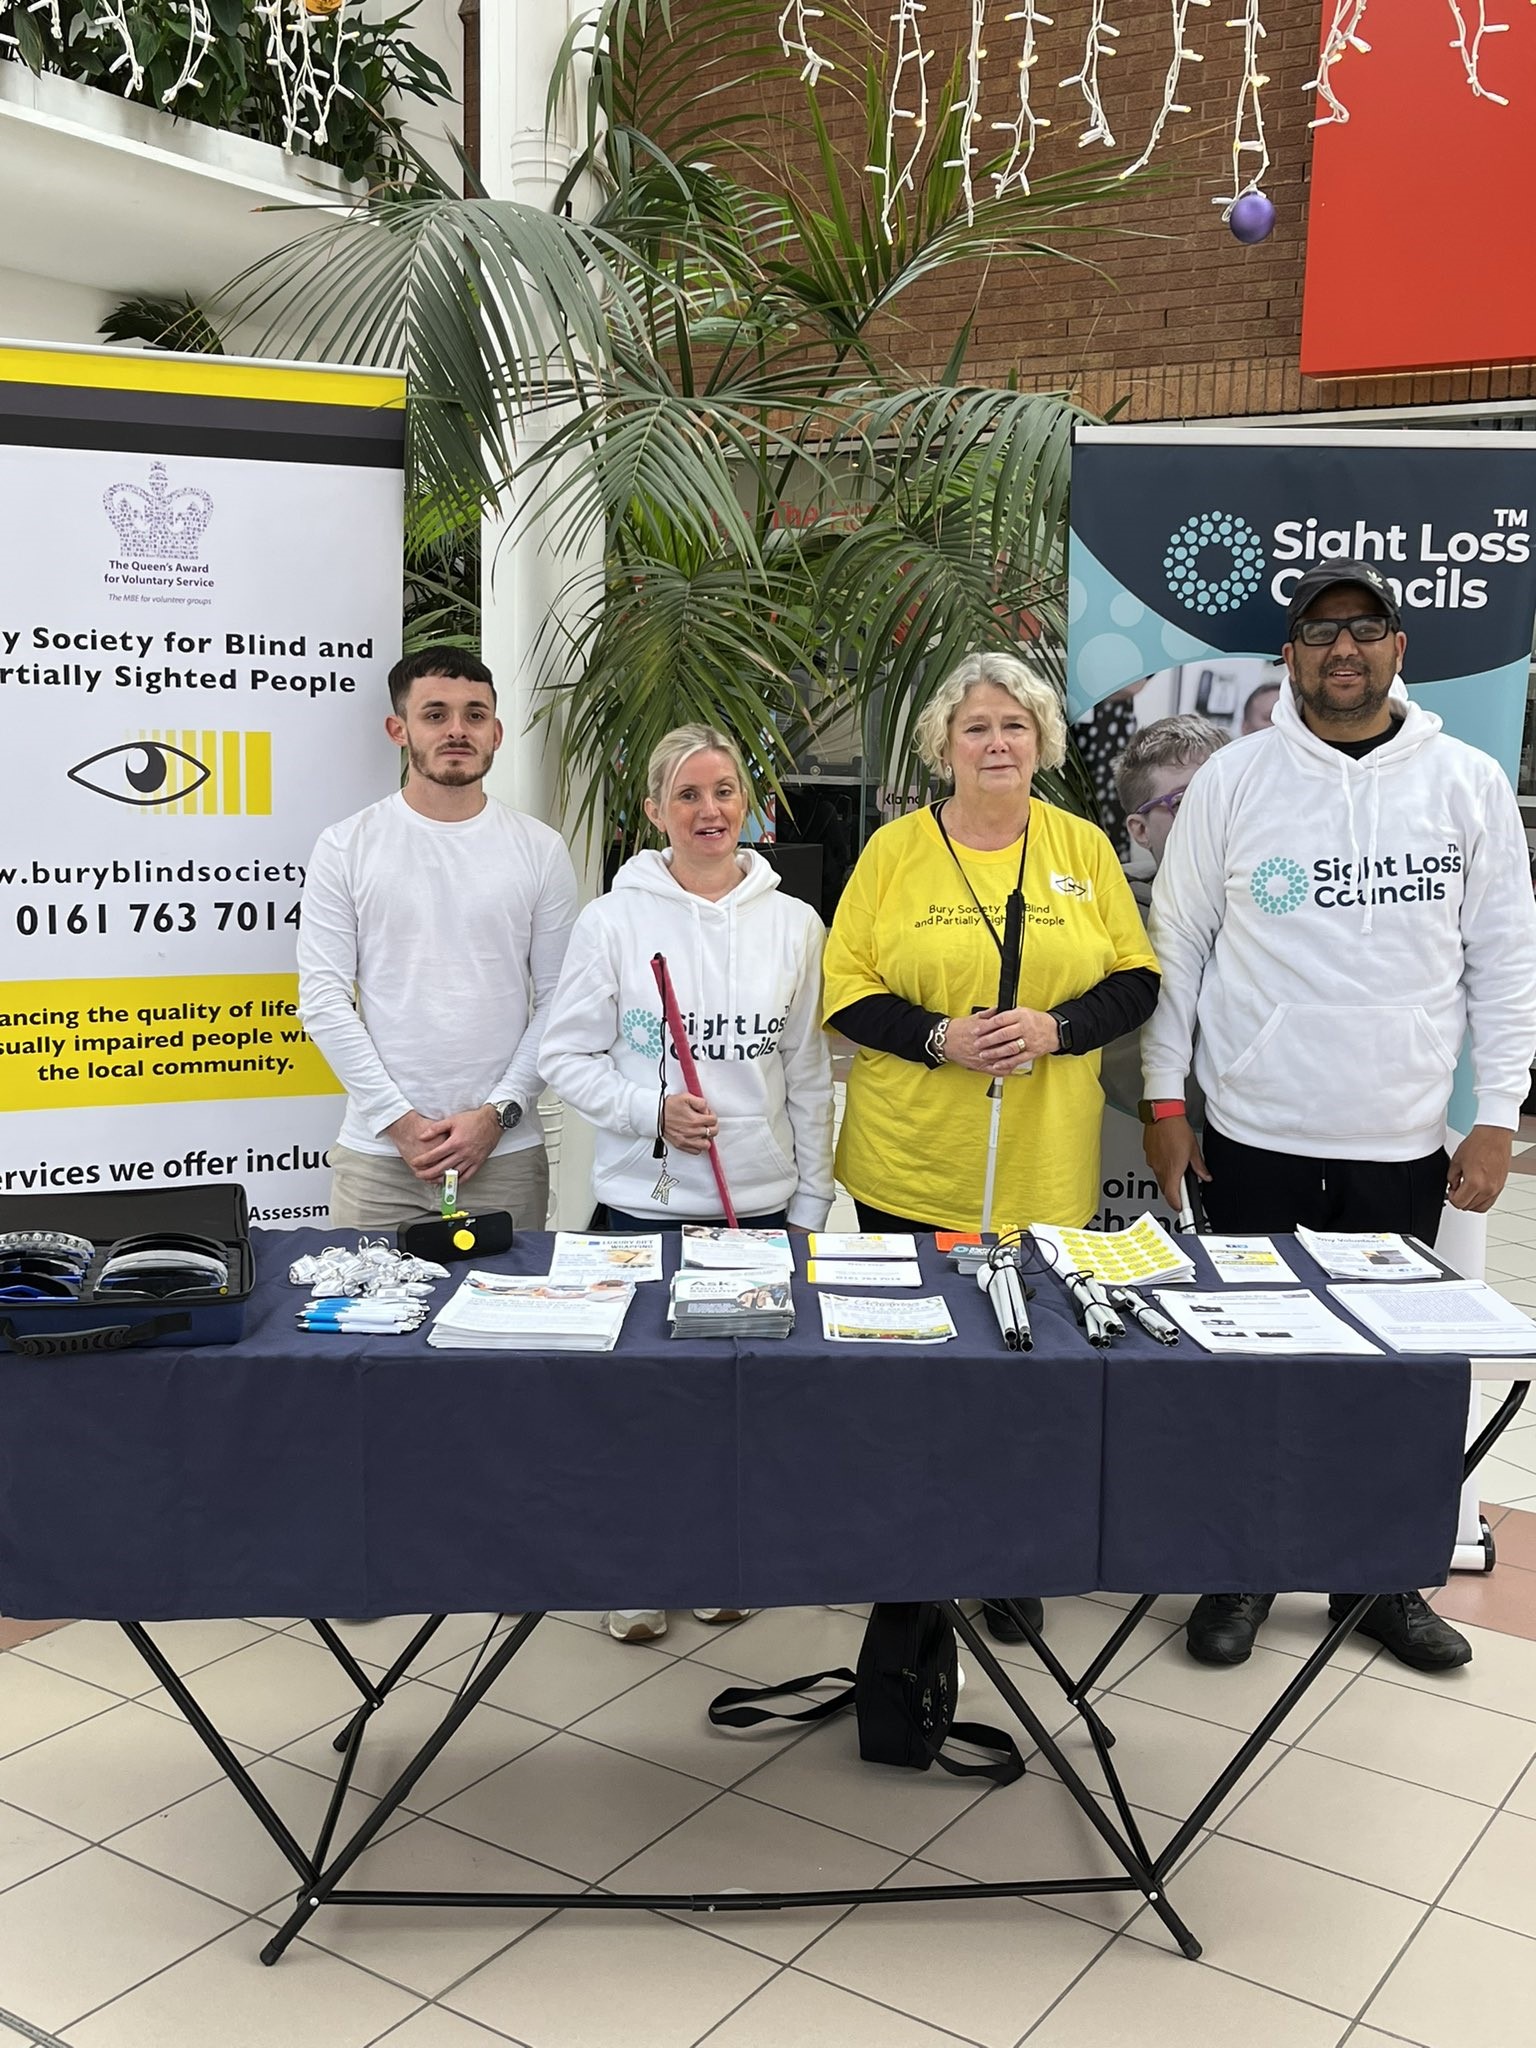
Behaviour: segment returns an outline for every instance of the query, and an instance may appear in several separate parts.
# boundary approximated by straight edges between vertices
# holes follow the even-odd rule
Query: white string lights
[[[1262,191],[1262,181],[1271,164],[1263,120],[1261,93],[1269,78],[1260,68],[1260,41],[1267,35],[1260,18],[1260,0],[1243,0],[1243,13],[1229,20],[1227,26],[1244,31],[1243,71],[1236,102],[1231,149],[1233,185],[1231,194],[1214,202],[1223,206],[1223,217],[1239,240],[1262,240],[1274,225],[1274,208]]]
[[[880,224],[887,240],[892,238],[895,210],[902,193],[915,187],[914,172],[925,143],[929,103],[927,70],[933,54],[923,41],[921,17],[927,10],[922,0],[900,0],[891,18],[896,27],[896,46],[892,65],[882,164],[866,165],[867,171],[881,180]],[[911,122],[911,147],[898,166],[897,121]],[[909,96],[913,105],[901,104]]]
[[[1308,125],[1313,128],[1346,123],[1350,119],[1347,107],[1339,100],[1332,79],[1333,69],[1352,49],[1365,55],[1371,48],[1359,33],[1369,0],[1334,0],[1334,14],[1324,42],[1317,75],[1304,86],[1302,90],[1316,90],[1328,109],[1327,113],[1311,121]]]
[[[1052,125],[1049,120],[1036,112],[1032,103],[1032,72],[1038,62],[1037,30],[1051,26],[1053,18],[1038,11],[1031,0],[1025,0],[1025,6],[1006,13],[1005,22],[1023,22],[1020,53],[1015,61],[1017,77],[1017,110],[1013,120],[991,122],[992,129],[1010,136],[1009,152],[1001,170],[993,174],[995,196],[999,196],[1014,182],[1026,196],[1030,191],[1028,172],[1040,131]]]
[[[816,50],[810,39],[810,21],[824,17],[824,9],[806,4],[806,0],[787,0],[778,20],[778,31],[781,48],[786,56],[801,59],[800,79],[814,90],[823,72],[835,70],[835,65]]]
[[[1188,45],[1188,16],[1191,5],[1208,7],[1211,0],[1170,0],[1172,16],[1172,53],[1164,84],[1163,98],[1145,147],[1139,157],[1121,172],[1122,178],[1128,178],[1145,167],[1155,152],[1170,115],[1190,113],[1191,107],[1177,99],[1185,63],[1203,63],[1203,57]]]
[[[1486,17],[1486,0],[1477,0],[1477,23],[1469,44],[1467,21],[1458,0],[1448,0],[1457,32],[1451,45],[1460,55],[1467,83],[1475,97],[1485,98],[1501,106],[1510,104],[1506,97],[1490,90],[1483,85],[1480,76],[1481,46],[1485,36],[1507,32],[1508,22],[1490,23]]]
[[[971,24],[966,56],[964,96],[947,111],[959,113],[956,145],[959,155],[944,160],[943,168],[960,170],[962,175],[962,196],[968,224],[974,220],[975,200],[971,163],[978,153],[973,137],[980,112],[982,62],[988,54],[984,45],[986,0],[971,0]]]
[[[1101,99],[1098,66],[1103,58],[1115,55],[1114,43],[1121,31],[1104,19],[1107,0],[1094,0],[1081,64],[1077,72],[1059,82],[1062,88],[1075,86],[1080,89],[1087,108],[1088,122],[1078,140],[1080,149],[1098,141],[1107,148],[1116,145]]]

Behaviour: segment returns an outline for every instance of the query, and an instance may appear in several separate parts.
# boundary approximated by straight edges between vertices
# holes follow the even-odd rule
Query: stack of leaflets
[[[638,1282],[659,1281],[662,1277],[661,1234],[598,1234],[557,1231],[549,1276],[556,1281],[585,1282],[611,1278]]]
[[[1205,1234],[1199,1238],[1200,1248],[1208,1257],[1219,1279],[1224,1283],[1295,1283],[1297,1276],[1268,1237]]]
[[[681,1227],[682,1265],[685,1269],[716,1272],[741,1272],[787,1278],[793,1273],[794,1264],[787,1232],[781,1229],[734,1229],[723,1226],[686,1224]]]
[[[435,1348],[500,1350],[606,1352],[614,1349],[636,1287],[629,1281],[564,1282],[545,1276],[522,1277],[486,1271],[471,1271],[437,1316],[426,1341]]]
[[[917,1260],[915,1240],[911,1233],[820,1233],[810,1233],[807,1277],[812,1284],[855,1287],[915,1287],[921,1284],[921,1272]]]
[[[1193,1281],[1195,1265],[1149,1212],[1125,1229],[1110,1232],[1036,1224],[1030,1227],[1032,1237],[1044,1248],[1044,1257],[1059,1272],[1078,1270],[1107,1285],[1136,1287]]]
[[[955,1339],[956,1332],[947,1304],[941,1296],[896,1300],[824,1294],[819,1297],[824,1340],[831,1342],[870,1342],[888,1345],[934,1343]]]
[[[794,1328],[795,1315],[789,1278],[762,1272],[724,1272],[712,1273],[679,1271],[672,1280],[668,1312],[672,1335],[677,1338],[786,1338]]]
[[[1414,1248],[1403,1236],[1393,1233],[1349,1232],[1318,1232],[1299,1226],[1295,1234],[1298,1242],[1332,1279],[1350,1281],[1435,1281],[1444,1277],[1441,1267]]]
[[[1475,1357],[1528,1355],[1536,1351],[1536,1321],[1480,1280],[1453,1280],[1407,1287],[1366,1284],[1332,1284],[1328,1290],[1349,1313],[1397,1352]]]
[[[1159,1291],[1158,1299],[1167,1316],[1205,1350],[1218,1355],[1256,1353],[1271,1356],[1318,1355],[1380,1355],[1377,1348],[1337,1316],[1309,1288],[1242,1293]]]

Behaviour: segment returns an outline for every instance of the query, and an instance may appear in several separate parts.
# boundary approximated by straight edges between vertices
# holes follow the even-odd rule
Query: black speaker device
[[[398,1249],[408,1255],[446,1264],[499,1254],[512,1248],[515,1241],[514,1220],[510,1212],[493,1211],[479,1214],[459,1213],[413,1219],[398,1226],[396,1236]]]

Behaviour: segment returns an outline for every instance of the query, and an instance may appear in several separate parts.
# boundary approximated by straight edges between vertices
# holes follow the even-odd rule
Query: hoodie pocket
[[[1244,1123],[1324,1140],[1412,1131],[1430,1126],[1444,1115],[1456,1061],[1422,1007],[1385,1005],[1322,1006],[1293,1004],[1279,1006],[1253,1040],[1219,1075],[1219,1094]]]
[[[761,1116],[721,1117],[718,1144],[725,1173],[738,1207],[780,1206],[796,1183],[796,1169],[778,1142],[768,1120]],[[770,1192],[776,1197],[770,1204],[762,1198]]]

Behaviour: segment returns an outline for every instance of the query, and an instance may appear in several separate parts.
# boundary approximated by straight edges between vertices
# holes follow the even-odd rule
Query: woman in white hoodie
[[[708,1153],[713,1139],[741,1226],[818,1229],[832,1201],[832,1080],[829,1046],[820,1026],[822,926],[812,909],[780,892],[778,875],[760,855],[738,844],[752,801],[740,750],[727,735],[703,724],[669,732],[650,756],[646,815],[668,842],[665,851],[642,851],[620,869],[610,893],[586,906],[577,918],[541,1046],[542,1077],[595,1127],[594,1189],[613,1229],[654,1229],[725,1220]],[[664,954],[703,1092],[688,1092],[665,1026],[651,962]],[[659,1610],[613,1611],[608,1626],[622,1640],[648,1640],[664,1632],[667,1617]],[[739,1610],[695,1610],[703,1620],[736,1620]]]

